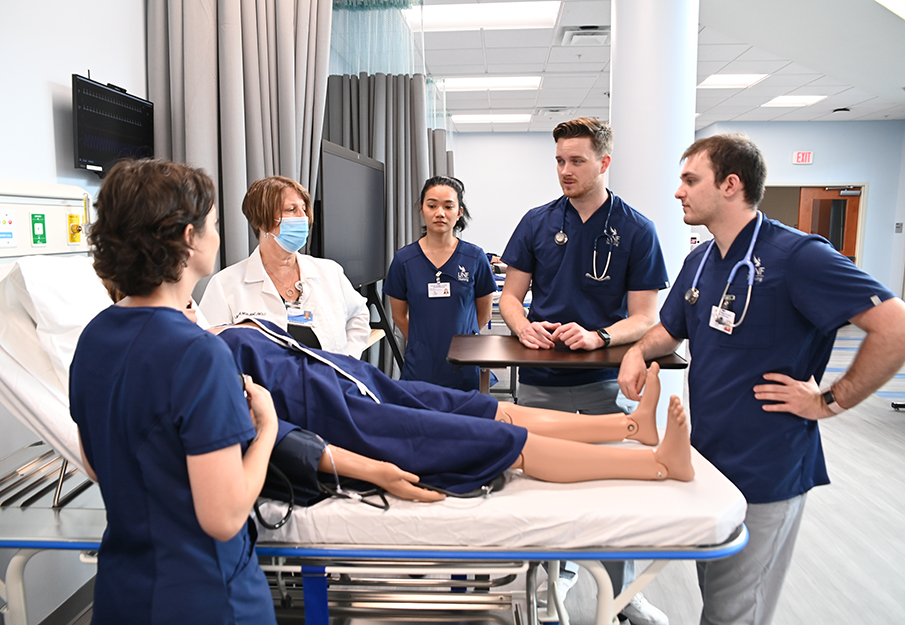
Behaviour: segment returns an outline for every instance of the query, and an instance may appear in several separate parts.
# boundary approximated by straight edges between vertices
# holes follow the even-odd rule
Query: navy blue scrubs
[[[765,218],[752,254],[756,270],[749,309],[743,323],[728,335],[709,326],[712,306],[718,305],[733,266],[745,257],[757,220],[752,220],[736,238],[724,259],[716,247],[710,252],[698,282],[699,300],[692,306],[685,298],[708,245],[702,245],[690,253],[659,315],[664,328],[675,338],[688,338],[692,358],[689,370],[690,414],[693,421],[691,444],[740,489],[749,503],[768,503],[790,499],[828,481],[817,422],[786,413],[763,411],[764,402],[754,398],[753,386],[764,383],[763,373],[782,373],[797,380],[822,379],[838,329],[854,316],[894,296],[891,291],[858,268],[821,237],[806,234]],[[728,293],[736,297],[732,308],[738,322],[747,296],[747,269],[740,268]]]
[[[218,338],[200,329],[179,311],[167,308],[130,308],[111,306],[89,323],[80,338],[70,371],[71,415],[78,425],[86,458],[96,472],[106,508],[108,524],[99,551],[92,624],[276,624],[272,597],[254,552],[254,526],[243,528],[235,537],[222,543],[206,534],[197,521],[188,477],[186,455],[201,455],[238,444],[243,446],[256,435],[244,396],[238,370],[228,348]]]
[[[326,442],[373,459],[390,462],[419,476],[423,483],[460,493],[469,492],[490,481],[515,463],[527,439],[526,429],[496,420],[497,400],[476,391],[460,391],[418,381],[393,380],[368,363],[342,355],[311,349],[305,353],[294,347],[288,349],[284,340],[274,341],[256,328],[236,327],[224,330],[219,335],[231,348],[241,369],[270,390],[279,418],[321,436]],[[260,322],[275,334],[286,338],[286,333],[268,322]]]
[[[483,249],[460,239],[450,259],[439,269],[427,258],[417,241],[397,251],[385,279],[383,293],[409,304],[409,330],[402,376],[402,380],[418,380],[462,390],[475,390],[479,388],[479,367],[456,367],[446,362],[452,336],[459,334],[476,334],[480,332],[476,311],[476,299],[496,292],[496,285],[489,262]],[[449,297],[429,297],[429,285],[439,281],[449,285]]]
[[[565,196],[525,214],[509,241],[501,258],[503,262],[519,270],[532,274],[532,301],[528,316],[529,321],[575,322],[587,330],[608,327],[627,316],[627,291],[661,290],[668,286],[668,275],[653,222],[629,206],[611,192],[607,201],[585,223]],[[519,382],[539,386],[575,386],[617,378],[618,369],[562,369],[520,368]],[[598,281],[586,276],[594,273],[593,261],[595,244],[597,248],[596,276],[602,277],[610,248],[613,255],[607,272],[608,280]],[[557,246],[555,238],[561,227],[568,237],[568,242]]]

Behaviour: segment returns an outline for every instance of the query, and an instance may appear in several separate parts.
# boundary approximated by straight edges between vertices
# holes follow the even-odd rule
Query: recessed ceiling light
[[[713,74],[698,85],[698,88],[707,89],[727,89],[731,88],[736,89],[747,88],[767,78],[770,74]]]
[[[432,32],[449,31],[461,31],[487,29],[519,29],[554,28],[562,3],[558,0],[545,0],[536,2],[496,2],[476,4],[444,4],[414,7],[403,12],[411,28],[416,31]]]
[[[905,0],[876,0],[877,3],[883,6],[903,19],[905,19]]]
[[[496,91],[517,90],[535,90],[539,88],[541,81],[541,76],[511,77],[479,76],[481,77],[464,77],[444,78],[443,83],[446,92],[461,91],[471,91],[492,90]]]
[[[526,123],[531,121],[531,113],[527,114],[459,114],[450,116],[455,124],[476,124],[499,123]]]
[[[800,95],[796,96],[778,96],[760,106],[762,107],[803,107],[812,105],[827,98],[827,95]]]

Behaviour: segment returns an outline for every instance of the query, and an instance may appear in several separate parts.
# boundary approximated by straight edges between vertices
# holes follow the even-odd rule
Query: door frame
[[[863,255],[863,244],[869,197],[869,183],[852,181],[846,182],[816,182],[812,181],[792,182],[778,182],[772,183],[768,180],[765,186],[774,187],[793,187],[797,188],[806,187],[835,187],[844,186],[861,187],[862,191],[860,199],[858,222],[858,231],[856,239],[855,263],[858,267],[862,267]]]

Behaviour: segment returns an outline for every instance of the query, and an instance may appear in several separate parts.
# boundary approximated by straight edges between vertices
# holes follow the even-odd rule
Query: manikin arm
[[[318,470],[330,474],[335,470],[338,475],[345,477],[367,481],[402,499],[430,502],[442,500],[445,496],[440,493],[415,486],[420,477],[402,470],[392,463],[374,460],[358,454],[332,445],[328,445],[329,453],[325,450],[319,462]]]

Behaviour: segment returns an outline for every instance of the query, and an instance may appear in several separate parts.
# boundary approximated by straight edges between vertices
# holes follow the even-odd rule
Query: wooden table
[[[623,357],[632,344],[623,345],[590,351],[582,350],[555,349],[543,350],[526,348],[515,336],[497,335],[457,335],[452,338],[447,359],[451,364],[463,366],[477,366],[481,367],[480,388],[481,393],[489,393],[490,369],[513,366],[524,367],[545,367],[595,369],[619,367]],[[655,360],[660,364],[661,369],[682,369],[687,367],[687,361],[675,353]]]

